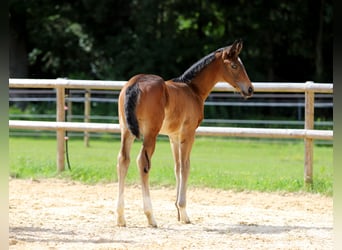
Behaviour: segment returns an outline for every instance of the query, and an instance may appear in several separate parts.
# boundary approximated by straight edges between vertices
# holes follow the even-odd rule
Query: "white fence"
[[[314,130],[314,109],[315,93],[333,93],[333,84],[326,84],[309,82],[303,83],[253,83],[256,92],[276,92],[305,93],[305,122],[304,129],[275,129],[253,128],[215,127],[199,127],[196,132],[198,135],[217,136],[258,137],[256,138],[303,138],[305,143],[304,172],[304,177],[305,183],[312,184],[313,168],[313,139],[333,140],[333,130]],[[65,122],[65,89],[97,89],[120,90],[125,82],[121,81],[78,80],[60,79],[9,79],[9,88],[52,88],[56,89],[56,105],[57,109],[56,122],[29,121],[9,120],[9,127],[15,129],[46,130],[53,130],[57,131],[57,165],[58,171],[63,171],[65,164],[65,151],[64,147],[65,135],[65,131],[111,132],[116,133],[120,132],[119,124],[70,122]],[[213,91],[235,91],[232,87],[225,83],[219,83],[214,87]]]

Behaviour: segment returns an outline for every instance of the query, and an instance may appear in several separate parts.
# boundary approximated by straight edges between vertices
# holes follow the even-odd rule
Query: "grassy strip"
[[[189,182],[191,186],[241,190],[278,191],[288,191],[292,192],[303,191],[317,192],[327,195],[332,195],[333,165],[333,148],[329,146],[314,146],[314,184],[310,190],[304,189],[303,180],[304,146],[302,141],[278,141],[272,140],[268,141],[207,138],[198,137],[195,142],[191,156],[191,172]],[[84,147],[82,139],[70,139],[69,144],[69,152],[72,171],[67,170],[60,174],[56,172],[56,143],[54,138],[39,139],[35,138],[17,138],[13,137],[9,139],[10,153],[10,176],[18,178],[45,178],[54,177],[67,178],[87,183],[110,182],[116,182],[116,158],[120,145],[120,141],[116,139],[91,140],[89,148]],[[174,186],[173,161],[169,144],[167,140],[159,140],[152,161],[150,180],[151,185]],[[135,163],[135,159],[141,146],[141,142],[135,142],[131,152],[132,164],[128,171],[127,182],[131,184],[139,183],[139,175]]]

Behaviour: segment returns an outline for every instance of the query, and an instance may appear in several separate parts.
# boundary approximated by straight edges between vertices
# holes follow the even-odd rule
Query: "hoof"
[[[152,224],[149,224],[149,227],[153,228],[157,228],[158,227],[156,223]]]
[[[182,221],[183,224],[191,224],[191,221],[189,220],[185,221]]]
[[[152,227],[156,228],[157,226],[156,220],[155,220],[153,215],[151,211],[145,211],[145,215],[146,215],[148,221],[148,225],[151,227]]]
[[[124,218],[122,217],[118,217],[117,224],[118,227],[126,227],[126,222]]]
[[[120,227],[126,227],[126,223],[117,223],[117,226]]]
[[[191,223],[189,218],[186,212],[185,208],[177,208],[178,214],[178,221],[179,221],[184,224],[189,224]]]

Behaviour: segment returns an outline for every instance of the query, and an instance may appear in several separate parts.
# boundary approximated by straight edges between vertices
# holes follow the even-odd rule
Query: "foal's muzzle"
[[[241,89],[241,93],[244,98],[246,99],[252,96],[254,92],[254,88],[251,86],[246,89]]]

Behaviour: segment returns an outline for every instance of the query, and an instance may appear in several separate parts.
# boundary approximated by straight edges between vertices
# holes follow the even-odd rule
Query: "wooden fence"
[[[300,138],[304,139],[305,145],[304,168],[304,179],[306,184],[311,184],[313,181],[313,143],[314,139],[329,140],[333,140],[333,130],[314,130],[314,109],[315,93],[333,93],[333,84],[326,84],[309,82],[303,83],[260,83],[253,83],[256,92],[290,92],[294,93],[305,92],[305,124],[304,129],[275,129],[253,128],[213,127],[199,127],[196,131],[197,135],[212,136],[227,136],[246,137],[269,138]],[[57,167],[58,171],[63,171],[65,167],[65,131],[104,132],[120,133],[120,129],[119,124],[70,122],[65,122],[65,89],[101,89],[120,90],[125,82],[121,81],[78,80],[60,79],[9,79],[9,80],[9,88],[52,88],[56,89],[56,122],[9,120],[9,127],[16,129],[45,130],[54,130],[57,134]],[[213,91],[235,91],[232,87],[226,83],[219,83],[214,87]]]

